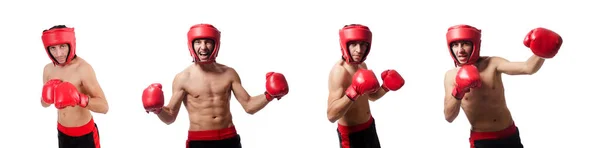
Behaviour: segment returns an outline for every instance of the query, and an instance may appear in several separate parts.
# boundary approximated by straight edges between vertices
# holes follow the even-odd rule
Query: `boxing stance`
[[[562,43],[561,37],[556,33],[550,30],[543,28],[537,28],[530,31],[526,36],[523,43],[533,51],[534,55],[524,62],[512,62],[500,57],[480,57],[479,53],[481,46],[481,30],[468,25],[457,25],[449,28],[446,36],[450,54],[457,68],[448,70],[445,75],[445,91],[444,112],[446,120],[451,123],[458,116],[461,106],[471,125],[470,144],[472,148],[522,148],[523,146],[521,142],[518,129],[513,120],[510,112],[506,104],[503,83],[501,78],[502,74],[513,75],[530,75],[536,73],[541,67],[546,58],[551,58],[556,55]]]
[[[103,91],[98,82],[94,70],[91,65],[82,58],[76,55],[76,44],[74,28],[68,28],[63,25],[58,25],[42,32],[42,42],[47,53],[52,62],[46,65],[43,72],[43,86],[41,100],[42,107],[48,107],[53,104],[58,110],[58,138],[59,148],[78,148],[82,147],[89,148],[100,148],[100,141],[98,128],[94,121],[90,111],[103,114],[108,112],[108,104]]]
[[[336,62],[332,68],[329,75],[329,91],[327,115],[330,122],[338,121],[338,127],[337,131],[339,136],[340,148],[381,148],[375,126],[375,122],[370,110],[369,100],[374,101],[379,99],[389,91],[395,91],[401,88],[405,82],[398,72],[392,69],[383,71],[380,76],[384,83],[381,86],[376,76],[373,71],[368,69],[365,61],[370,51],[372,40],[372,33],[368,27],[358,24],[351,24],[343,27],[339,32],[340,42],[342,54],[342,59]]]
[[[271,72],[266,73],[266,90],[263,94],[255,96],[250,96],[242,85],[240,78],[235,69],[219,63],[215,61],[219,51],[221,34],[219,30],[210,24],[199,24],[191,27],[188,33],[188,46],[190,53],[194,60],[194,63],[175,76],[172,85],[172,95],[170,101],[167,106],[164,106],[164,98],[162,90],[162,85],[157,83],[152,84],[145,89],[142,96],[143,105],[147,112],[153,112],[166,124],[170,124],[174,122],[177,117],[182,103],[188,111],[190,123],[186,146],[189,148],[241,148],[240,137],[237,133],[232,120],[232,116],[230,110],[230,105],[231,91],[232,93],[248,114],[254,114],[263,108],[275,98],[279,99],[287,94],[289,89],[285,76],[279,73]]]

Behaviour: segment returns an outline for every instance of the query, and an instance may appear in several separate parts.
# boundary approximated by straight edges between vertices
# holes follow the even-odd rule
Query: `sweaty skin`
[[[446,72],[445,77],[445,90],[444,113],[448,122],[453,122],[458,115],[461,107],[463,109],[471,125],[473,131],[480,132],[486,132],[499,131],[505,129],[513,123],[512,116],[506,104],[504,89],[502,78],[502,74],[515,75],[530,75],[536,73],[542,65],[545,60],[534,55],[525,62],[512,62],[500,57],[483,57],[474,65],[478,68],[482,84],[481,88],[472,89],[468,94],[467,92],[462,100],[456,100],[452,95],[452,91],[456,84],[455,79],[458,68],[452,69]]]
[[[105,95],[97,80],[95,72],[90,64],[80,57],[77,57],[71,61],[68,65],[62,66],[55,66],[51,62],[44,67],[43,78],[43,84],[44,84],[51,79],[60,79],[71,83],[76,87],[78,91],[89,96],[89,102],[87,107],[83,108],[79,106],[72,107],[68,107],[58,110],[58,123],[66,127],[78,127],[86,124],[91,120],[92,116],[90,111],[103,114],[107,114],[109,107]],[[52,105],[41,101],[42,107],[48,107]]]
[[[361,124],[366,122],[370,119],[371,115],[369,100],[373,101],[377,100],[387,93],[383,88],[379,88],[377,92],[372,94],[366,94],[357,98],[353,103],[345,94],[346,89],[351,85],[353,75],[359,68],[368,69],[366,63],[358,65],[347,64],[344,60],[339,60],[332,68],[329,75],[329,92],[327,114],[329,121],[332,122],[338,121],[338,124],[350,126]]]
[[[240,78],[238,74],[234,69],[224,65],[216,63],[210,64],[193,64],[181,72],[176,75],[173,81],[172,88],[173,95],[168,105],[162,108],[158,116],[164,123],[169,124],[173,123],[177,117],[182,103],[183,103],[189,114],[190,125],[189,130],[194,131],[214,130],[221,129],[233,126],[232,117],[230,110],[230,102],[232,90],[234,95],[248,114],[254,114],[263,108],[269,103],[263,94],[257,96],[251,97],[242,86]]]

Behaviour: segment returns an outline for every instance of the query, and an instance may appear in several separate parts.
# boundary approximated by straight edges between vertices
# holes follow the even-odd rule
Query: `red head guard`
[[[220,38],[221,34],[219,30],[212,25],[210,24],[198,24],[193,26],[192,26],[188,32],[187,36],[188,38],[188,46],[190,53],[193,58],[194,62],[200,62],[200,60],[193,46],[193,41],[197,39],[209,39],[213,41],[214,43],[214,48],[210,56],[208,61],[204,61],[200,63],[209,63],[214,62],[218,54],[220,45]]]
[[[372,40],[372,33],[368,27],[363,25],[357,24],[350,24],[352,25],[347,25],[345,26],[341,29],[339,31],[341,50],[343,55],[343,57],[346,61],[347,62],[353,64],[358,64],[363,62],[367,59],[366,58],[370,51]],[[354,61],[348,48],[348,42],[359,41],[367,42],[368,46],[364,54],[362,59],[359,61]]]
[[[53,29],[47,30],[43,32],[42,37],[43,44],[48,56],[52,61],[54,65],[58,65],[63,66],[69,63],[73,60],[76,55],[76,42],[74,28],[55,28]],[[60,64],[58,62],[52,55],[49,50],[49,46],[59,45],[60,44],[68,44],[69,46],[69,53],[68,53],[66,61],[64,63]]]
[[[447,41],[447,45],[449,49],[450,54],[454,60],[455,66],[470,64],[474,63],[478,60],[480,56],[481,34],[481,30],[476,28],[469,25],[456,25],[449,28],[447,33],[446,35]],[[460,63],[457,58],[452,49],[451,43],[455,42],[457,41],[468,41],[472,43],[473,47],[472,52],[466,63],[460,64]]]

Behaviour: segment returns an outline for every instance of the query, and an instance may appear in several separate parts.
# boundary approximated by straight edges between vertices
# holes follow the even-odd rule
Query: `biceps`
[[[497,70],[502,73],[509,74],[522,74],[526,72],[526,68],[527,68],[526,64],[523,62],[507,62],[498,65]]]
[[[328,103],[332,103],[332,102],[341,98],[344,94],[344,93],[343,89],[339,88],[331,90],[330,90],[328,99]]]
[[[84,81],[84,87],[89,94],[87,94],[93,97],[98,97],[103,98],[105,97],[103,91],[100,86],[96,79],[94,78],[88,78],[88,80],[86,84]],[[90,79],[92,80],[89,80]]]
[[[240,83],[233,83],[232,86],[232,90],[234,95],[238,101],[240,101],[249,100],[250,96]]]
[[[180,106],[183,101],[183,100],[186,96],[185,91],[181,90],[176,90],[178,91],[173,91],[173,93],[168,105],[166,105],[170,108],[172,108],[178,110]]]

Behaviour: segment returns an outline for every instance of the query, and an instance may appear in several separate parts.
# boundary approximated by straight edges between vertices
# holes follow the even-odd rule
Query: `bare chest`
[[[48,79],[48,80],[53,79],[59,79],[70,83],[77,87],[79,90],[82,83],[82,76],[76,68],[55,68],[51,70],[51,72],[47,75]]]
[[[226,75],[210,74],[199,74],[190,76],[188,80],[184,83],[184,88],[189,95],[194,98],[205,98],[224,97],[230,94],[231,90],[232,79]]]
[[[462,104],[469,106],[471,105],[482,106],[499,105],[503,104],[505,100],[504,97],[504,90],[501,75],[490,69],[485,70],[480,72],[480,76],[482,83],[481,88],[471,89],[470,93],[466,94]]]

